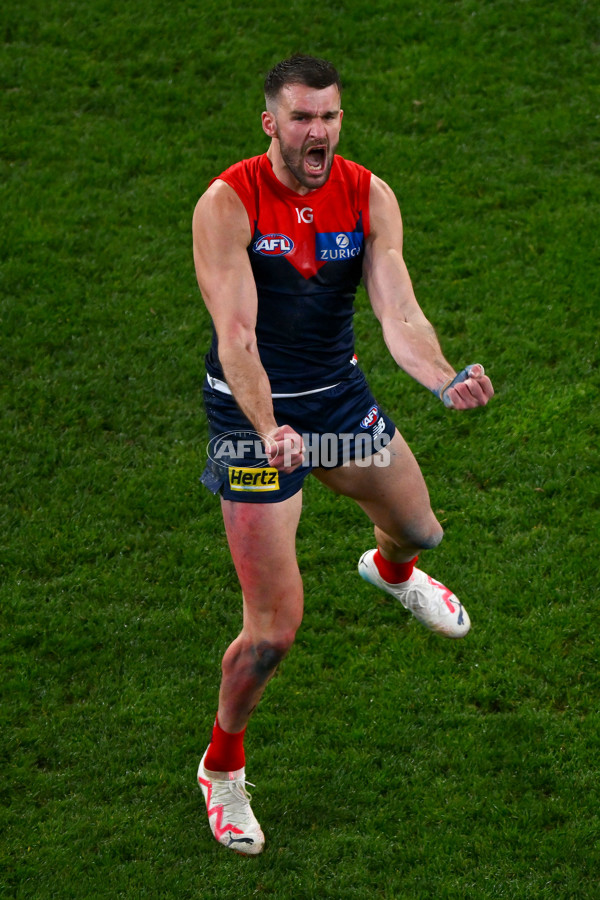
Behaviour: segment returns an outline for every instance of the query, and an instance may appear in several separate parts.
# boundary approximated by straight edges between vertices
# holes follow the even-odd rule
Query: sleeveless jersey
[[[290,190],[275,177],[268,156],[264,154],[235,164],[217,177],[235,189],[247,212],[252,234],[248,252],[258,296],[256,333],[259,353],[274,392],[299,393],[328,386],[351,376],[355,364],[352,320],[354,296],[361,277],[365,238],[369,235],[369,195],[371,172],[357,164],[335,155],[329,179],[322,187],[303,195]],[[206,360],[208,375],[223,379],[215,334]]]

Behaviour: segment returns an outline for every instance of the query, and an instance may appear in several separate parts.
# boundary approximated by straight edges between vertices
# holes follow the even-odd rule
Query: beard
[[[280,152],[283,161],[287,168],[299,184],[310,190],[320,187],[326,183],[329,177],[338,143],[333,146],[328,142],[308,142],[299,150],[285,144],[278,133]]]

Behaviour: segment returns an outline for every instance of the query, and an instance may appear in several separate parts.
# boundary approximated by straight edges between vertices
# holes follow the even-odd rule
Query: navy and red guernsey
[[[247,211],[252,235],[248,252],[258,294],[257,341],[262,363],[269,377],[273,393],[300,393],[329,386],[351,376],[354,364],[353,303],[362,272],[365,239],[369,233],[369,195],[371,172],[359,165],[335,155],[329,180],[321,187],[304,195],[291,191],[275,177],[268,156],[264,154],[235,164],[218,177],[234,189]],[[218,379],[224,378],[218,358],[217,340],[215,335],[206,360],[208,375]]]

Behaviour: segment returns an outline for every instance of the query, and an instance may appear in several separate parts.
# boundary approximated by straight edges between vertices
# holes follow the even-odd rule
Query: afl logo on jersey
[[[289,254],[294,248],[294,243],[288,236],[281,234],[267,234],[256,240],[253,246],[253,250],[258,253],[265,256],[283,256]]]

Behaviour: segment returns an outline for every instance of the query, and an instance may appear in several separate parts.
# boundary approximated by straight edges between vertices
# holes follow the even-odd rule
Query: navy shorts
[[[204,390],[204,398],[209,427],[208,461],[200,481],[214,494],[219,493],[226,499],[242,502],[267,503],[284,501],[298,492],[308,474],[315,468],[335,468],[355,459],[357,463],[386,465],[384,448],[391,440],[396,430],[394,423],[382,410],[374,398],[360,369],[355,369],[350,377],[325,390],[298,396],[273,398],[275,418],[279,425],[287,424],[303,437],[306,453],[304,463],[291,473],[283,473],[269,466],[260,436],[242,413],[231,395],[212,387],[206,379]]]

